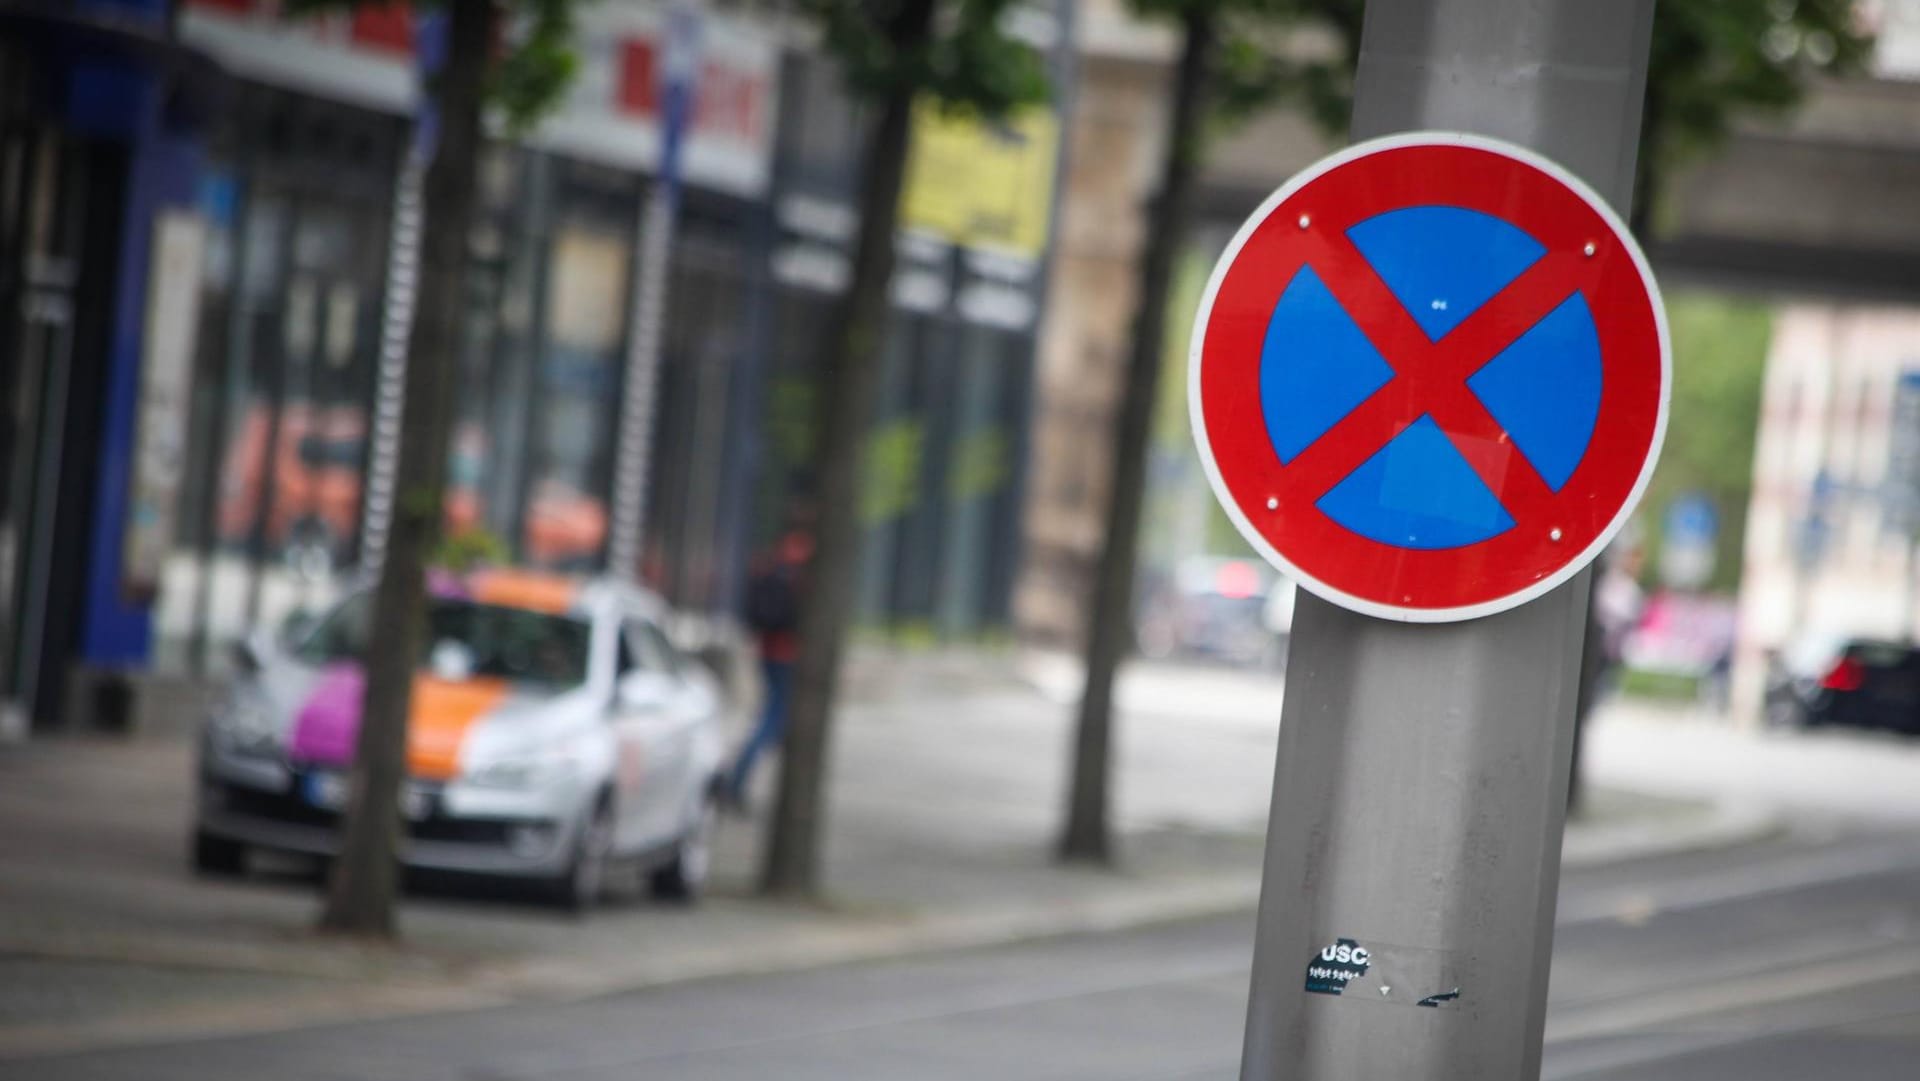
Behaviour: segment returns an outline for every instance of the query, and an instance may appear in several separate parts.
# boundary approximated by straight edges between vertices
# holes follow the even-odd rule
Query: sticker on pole
[[[1217,496],[1247,541],[1303,587],[1343,607],[1378,617],[1417,622],[1457,621],[1501,612],[1542,595],[1588,564],[1623,525],[1648,482],[1665,432],[1670,376],[1668,336],[1659,293],[1645,259],[1620,220],[1591,190],[1559,166],[1519,147],[1475,136],[1420,132],[1365,142],[1321,161],[1275,191],[1236,234],[1212,273],[1197,316],[1189,353],[1190,407],[1198,449]]]

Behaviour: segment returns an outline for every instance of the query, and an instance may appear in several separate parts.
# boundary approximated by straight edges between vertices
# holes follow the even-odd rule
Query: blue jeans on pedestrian
[[[787,717],[787,705],[793,666],[791,662],[762,659],[765,701],[757,726],[746,743],[739,752],[728,779],[728,794],[736,804],[744,802],[751,772],[759,756],[766,751],[778,746],[784,739]]]

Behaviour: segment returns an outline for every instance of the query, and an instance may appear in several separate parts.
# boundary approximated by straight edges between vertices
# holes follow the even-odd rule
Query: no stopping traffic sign
[[[1323,160],[1280,187],[1240,229],[1212,272],[1189,346],[1190,405],[1196,441],[1216,494],[1248,542],[1305,588],[1343,607],[1380,617],[1423,622],[1462,620],[1505,610],[1545,593],[1591,561],[1624,523],[1647,483],[1664,433],[1670,375],[1668,336],[1657,286],[1641,252],[1621,222],[1589,188],[1552,162],[1502,141],[1451,133],[1416,133],[1364,142]]]

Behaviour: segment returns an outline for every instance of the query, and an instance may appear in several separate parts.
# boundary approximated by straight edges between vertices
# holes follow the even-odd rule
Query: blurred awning
[[[96,61],[118,61],[156,73],[169,81],[169,109],[175,117],[190,123],[204,122],[223,104],[232,82],[226,72],[209,54],[177,41],[167,23],[101,7],[84,7],[71,0],[0,0],[0,43],[26,47],[36,59],[63,62],[82,57]]]

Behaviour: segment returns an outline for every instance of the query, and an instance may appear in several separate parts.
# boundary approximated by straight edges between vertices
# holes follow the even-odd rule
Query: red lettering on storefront
[[[617,95],[617,107],[621,111],[649,117],[656,115],[659,109],[658,90],[659,80],[656,43],[649,39],[628,38],[621,42]]]
[[[764,81],[758,73],[740,70],[717,59],[708,59],[701,64],[693,125],[695,130],[746,140],[757,140],[761,133]],[[616,108],[622,112],[651,120],[657,119],[660,107],[658,42],[644,38],[630,38],[621,43],[616,84]]]
[[[367,59],[411,65],[416,52],[419,0],[367,0],[363,4],[292,21],[284,12],[284,0],[179,0],[184,9],[250,31],[276,33],[275,41],[259,43],[262,50],[344,50]],[[716,48],[701,57],[691,127],[695,136],[760,146],[766,140],[771,120],[772,73],[764,67],[725,48]],[[662,107],[663,43],[651,33],[616,36],[612,42],[612,86],[604,106],[619,118],[650,126],[658,124]],[[504,23],[494,49],[498,55],[509,45]],[[604,54],[593,49],[588,62]],[[580,103],[590,110],[598,103]]]
[[[725,133],[730,136],[748,140],[758,140],[761,126],[760,105],[764,92],[764,83],[757,73],[726,66],[718,62],[708,62],[702,69],[696,126]]]
[[[414,33],[413,14],[406,3],[390,3],[382,5],[368,5],[354,9],[349,36],[353,45],[375,51],[411,56],[413,52]]]

